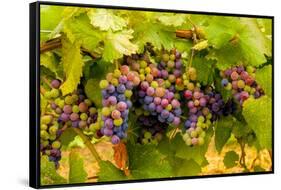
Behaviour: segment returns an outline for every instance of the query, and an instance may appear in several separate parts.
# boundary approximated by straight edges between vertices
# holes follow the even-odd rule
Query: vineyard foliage
[[[198,83],[203,86],[211,86],[226,102],[234,99],[234,94],[221,85],[222,76],[220,72],[242,65],[246,68],[255,68],[254,78],[263,91],[263,95],[259,98],[250,97],[240,104],[236,102],[237,109],[234,113],[220,116],[205,132],[203,145],[197,146],[187,146],[182,136],[182,122],[178,127],[168,124],[162,139],[157,144],[151,143],[139,143],[142,126],[138,123],[136,114],[129,113],[127,137],[121,140],[120,145],[111,145],[114,152],[112,158],[104,159],[101,155],[94,157],[94,162],[98,163],[98,169],[95,180],[99,182],[108,181],[118,181],[138,179],[148,179],[203,175],[203,168],[209,164],[205,155],[212,145],[219,155],[227,144],[235,143],[242,149],[238,151],[230,151],[221,155],[226,169],[238,166],[243,168],[243,172],[270,171],[257,164],[253,168],[251,164],[245,163],[246,147],[253,147],[258,152],[266,150],[272,155],[272,57],[272,20],[268,18],[253,18],[196,14],[169,13],[144,11],[72,7],[41,5],[40,18],[40,36],[41,50],[40,59],[41,81],[41,116],[50,113],[49,101],[44,94],[44,89],[49,89],[49,83],[53,78],[62,82],[59,88],[62,97],[70,95],[78,89],[82,89],[85,96],[92,102],[97,111],[97,121],[101,120],[101,112],[103,108],[103,99],[100,81],[106,78],[107,74],[119,68],[127,57],[148,52],[152,49],[156,52],[177,50],[181,55],[184,68],[192,67],[196,69]],[[90,182],[87,168],[93,165],[86,165],[85,158],[76,151],[77,147],[88,148],[93,152],[99,154],[93,148],[101,143],[112,142],[106,137],[98,137],[87,130],[78,132],[68,127],[59,137],[62,151],[68,152],[67,158],[61,158],[69,164],[68,176],[62,176],[57,170],[59,166],[50,161],[47,155],[41,155],[41,185]],[[55,47],[42,51],[42,47],[55,40],[59,40],[59,44]],[[176,33],[183,30],[192,34],[183,38],[179,38]],[[182,108],[185,114],[187,107],[182,103]],[[149,55],[153,63],[157,62],[153,56]]]

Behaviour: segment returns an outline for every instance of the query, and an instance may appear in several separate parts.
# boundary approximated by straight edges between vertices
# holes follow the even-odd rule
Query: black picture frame
[[[49,188],[62,187],[85,186],[93,185],[114,184],[127,183],[146,182],[172,180],[194,179],[220,177],[227,177],[251,175],[270,174],[274,174],[275,169],[274,168],[274,121],[274,16],[256,15],[240,14],[226,13],[193,11],[185,10],[158,9],[152,8],[131,7],[121,6],[98,5],[90,4],[68,3],[57,2],[38,1],[29,4],[30,15],[29,32],[30,63],[29,67],[30,75],[29,83],[30,87],[29,92],[29,123],[30,127],[29,132],[29,186],[35,188]],[[40,131],[36,126],[40,126],[40,5],[72,6],[79,7],[101,8],[131,10],[145,11],[168,12],[178,13],[211,15],[224,16],[230,16],[254,18],[267,18],[272,20],[272,92],[272,171],[225,174],[181,177],[148,179],[120,181],[103,182],[87,183],[67,184],[57,185],[46,185],[42,186],[40,183]]]

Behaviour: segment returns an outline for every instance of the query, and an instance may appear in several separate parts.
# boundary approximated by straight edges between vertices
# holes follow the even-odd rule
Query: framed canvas
[[[80,4],[45,2],[30,3],[30,186],[35,188],[58,187],[185,179],[195,178],[263,174],[273,173],[274,169],[273,80],[274,53],[273,49],[274,35],[274,18],[270,16],[199,12],[187,10],[169,10]]]

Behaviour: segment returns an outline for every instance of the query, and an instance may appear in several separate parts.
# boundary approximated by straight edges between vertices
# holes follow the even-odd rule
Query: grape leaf
[[[171,50],[174,46],[173,41],[174,34],[168,31],[158,24],[150,22],[143,22],[145,23],[135,25],[133,28],[134,30],[134,41],[139,47],[139,51],[137,52],[143,52],[144,48],[144,47],[148,42],[152,44],[153,46],[159,50],[161,50],[163,46],[166,50]]]
[[[149,145],[132,144],[128,143],[127,146],[128,155],[129,159],[129,169],[134,177],[134,178],[138,179],[159,178],[168,177],[172,175],[172,168],[169,163],[165,155],[161,154],[157,149],[155,145]]]
[[[172,168],[175,170],[175,175],[176,177],[189,176],[194,176],[198,175],[201,171],[201,166],[196,162],[192,159],[187,160],[185,159],[178,159],[180,158],[176,159],[177,164]]]
[[[216,150],[220,153],[223,147],[230,137],[231,135],[232,128],[234,123],[234,119],[230,116],[228,117],[224,117],[220,119],[217,123],[217,125],[215,129],[215,142]]]
[[[176,27],[180,26],[184,23],[185,23],[187,19],[187,15],[183,14],[173,13],[161,13],[159,17],[158,18],[159,21],[164,25],[168,26],[172,26]]]
[[[226,153],[223,161],[225,166],[227,167],[225,168],[231,168],[235,166],[236,166],[237,162],[239,159],[239,155],[234,151],[230,151]]]
[[[257,82],[262,88],[269,97],[273,96],[272,95],[272,67],[271,65],[267,65],[262,68],[257,70],[256,73],[256,77],[255,77]]]
[[[118,31],[125,27],[126,27],[127,23],[125,19],[116,15],[114,10],[98,9],[91,9],[88,13],[89,18],[92,25],[99,28],[104,31],[112,30],[113,31]]]
[[[70,128],[69,128],[65,130],[60,137],[61,144],[64,146],[68,146],[70,142],[71,143],[73,141],[77,134]]]
[[[82,183],[86,181],[87,179],[87,173],[84,168],[84,161],[83,159],[78,152],[72,151],[71,150],[69,157],[69,183]]]
[[[205,59],[205,58],[197,56],[195,56],[193,60],[193,64],[192,65],[197,71],[197,80],[204,85],[211,84],[213,83],[214,79],[214,74],[215,74],[214,70],[214,66],[212,66],[216,63],[214,61]]]
[[[74,137],[74,140],[73,140],[69,143],[68,148],[78,147],[83,148],[85,148],[85,145],[83,139],[78,135]]]
[[[122,142],[118,144],[113,146],[114,152],[114,159],[117,165],[120,169],[124,169],[127,168],[128,160],[128,155],[126,147],[126,145]]]
[[[255,172],[262,172],[267,171],[265,169],[260,166],[255,166],[254,169]]]
[[[108,31],[104,40],[104,45],[103,58],[105,61],[112,62],[113,60],[121,58],[124,55],[130,55],[136,53],[138,49],[138,46],[129,41],[134,37],[132,36],[133,30],[121,30],[123,31],[112,33],[114,32]]]
[[[183,138],[179,135],[176,136],[178,143],[176,143],[178,148],[177,148],[176,152],[176,156],[183,159],[188,159],[186,160],[192,159],[198,163],[200,165],[201,165],[206,162],[206,160],[205,155],[209,145],[209,143],[213,134],[213,129],[210,127],[206,132],[205,142],[204,145],[200,146],[192,147],[186,145],[182,139]]]
[[[87,96],[90,100],[94,102],[95,106],[99,108],[102,107],[102,97],[101,90],[99,86],[99,84],[100,80],[96,79],[92,79],[94,78],[88,80],[85,86],[85,92]]]
[[[48,40],[50,37],[50,35],[52,32],[57,26],[61,21],[63,18],[62,11],[63,13],[64,7],[62,6],[55,6],[41,5],[40,8],[40,40],[43,41]]]
[[[82,59],[82,57],[80,53],[80,44],[76,42],[72,43],[67,39],[66,38],[62,38],[62,60],[65,76],[65,80],[61,86],[60,88],[62,92],[63,96],[69,93],[72,93],[77,87],[77,86],[80,82],[80,78],[82,75],[82,70],[84,63]]]
[[[112,181],[122,181],[127,180],[127,178],[124,173],[112,164],[111,162],[107,161],[101,161],[100,163],[99,161],[100,170],[98,174],[98,180],[99,182]]]
[[[54,184],[52,185],[59,184],[65,184],[67,183],[66,179],[65,179],[57,173],[54,162],[50,162],[48,158],[48,156],[41,156],[40,166],[41,184],[42,185],[47,185]]]
[[[258,25],[262,32],[266,34],[269,37],[267,38],[271,38],[272,34],[272,21],[273,23],[272,19],[264,18],[261,18],[257,19],[257,21]]]
[[[81,43],[82,47],[94,52],[97,46],[102,40],[104,38],[104,34],[101,32],[95,29],[90,23],[90,21],[88,17],[84,14],[81,15],[75,18],[69,19],[68,20],[64,22],[64,28],[63,30],[66,34],[68,38],[72,42],[74,42],[74,40],[78,40]]]
[[[261,147],[262,148],[272,149],[272,100],[268,96],[264,96],[258,99],[256,99],[250,98],[244,102],[243,106],[243,110],[242,113],[249,127],[253,129],[255,133]]]

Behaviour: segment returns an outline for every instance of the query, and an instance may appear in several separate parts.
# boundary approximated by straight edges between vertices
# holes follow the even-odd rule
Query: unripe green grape
[[[121,71],[117,69],[115,69],[113,73],[113,76],[117,78],[119,78],[121,75]]]
[[[132,96],[133,92],[130,90],[125,90],[125,94],[124,92],[125,97],[130,98]]]
[[[144,138],[149,139],[151,139],[152,135],[150,132],[146,131],[144,134]]]
[[[190,135],[192,138],[198,137],[196,136],[198,135],[196,131],[195,130],[191,132]]]
[[[190,82],[187,84],[187,89],[193,91],[194,89],[194,84]]]
[[[140,74],[139,77],[141,81],[145,80],[145,75],[144,74]]]
[[[115,126],[121,126],[123,122],[123,119],[121,118],[117,119],[116,118],[113,122]]]
[[[118,86],[119,82],[118,79],[114,78],[113,78],[111,82],[113,84],[111,85]]]
[[[51,152],[50,150],[46,150],[45,153],[46,155],[50,156]],[[48,140],[47,143],[49,144]]]
[[[107,80],[101,80],[99,84],[100,88],[103,89],[107,88],[107,87],[109,84]],[[112,80],[113,80],[113,79],[112,78]],[[116,78],[116,80],[117,80],[117,79]]]
[[[52,116],[48,115],[43,116],[41,118],[41,122],[42,124],[46,124],[46,125],[50,124],[52,120]]]
[[[198,134],[199,136],[201,134],[203,130],[202,129],[202,128],[197,126],[195,130]]]
[[[92,106],[89,110],[90,114],[96,114],[97,113],[97,109],[93,107]]]
[[[187,146],[191,146],[192,144],[192,140],[193,139],[189,138],[185,140],[185,142]]]
[[[231,90],[232,88],[232,84],[230,83],[228,83],[225,88],[227,90]]]
[[[251,92],[251,87],[247,85],[244,87],[244,90],[249,93]]]
[[[212,114],[210,112],[206,117],[207,119],[211,119],[212,118]]]
[[[49,139],[53,141],[54,139],[55,141],[57,137],[55,133],[54,135],[50,135],[49,138]]]
[[[199,116],[198,119],[198,121],[203,123],[205,120],[206,119],[202,116]]]
[[[187,141],[190,137],[188,133],[186,133],[182,136],[184,141]]]
[[[206,132],[204,131],[202,131],[200,135],[199,136],[199,137],[204,138],[206,136]]]
[[[51,99],[52,97],[52,95],[50,91],[46,91],[44,95],[46,99]]]
[[[169,88],[171,85],[170,81],[169,80],[165,80],[165,88]]]
[[[41,130],[47,130],[48,128],[49,127],[45,124],[41,124],[40,127]]]
[[[47,147],[49,145],[49,141],[47,140],[42,142],[43,147]]]
[[[165,109],[169,111],[173,110],[172,109],[172,105],[170,104],[168,104]]]
[[[158,144],[158,141],[156,139],[152,139],[151,142],[151,144],[156,145]]]
[[[147,62],[143,60],[141,60],[140,63],[140,67],[142,68],[146,68],[147,66]]]
[[[51,126],[49,129],[49,133],[52,135],[56,135],[58,130],[58,127],[56,126]]]
[[[203,145],[204,143],[204,138],[200,137],[198,139],[198,145]]]
[[[57,89],[52,89],[50,93],[51,93],[51,97],[53,98],[57,98],[60,94],[59,90]]]
[[[175,59],[176,58],[174,54],[171,54],[169,58],[171,61],[174,61]]]
[[[148,139],[142,139],[142,144],[145,144],[143,145],[148,144]]]
[[[164,62],[168,62],[170,58],[170,56],[169,55],[165,53],[165,54],[162,55],[162,58]]]
[[[151,82],[151,87],[155,88],[154,89],[158,87],[158,85],[159,87],[158,82],[154,81]]]
[[[79,96],[77,94],[73,94],[72,97],[73,102],[77,102],[79,100]]]
[[[79,111],[79,106],[78,105],[74,105],[72,108],[72,112],[74,113],[78,113]]]
[[[145,73],[148,74],[152,71],[151,70],[150,67],[146,67],[145,69]]]
[[[88,115],[86,113],[82,113],[80,116],[80,119],[84,121],[86,121],[88,119]]]
[[[73,99],[72,96],[68,95],[70,96],[66,96],[65,98],[65,102],[67,105],[71,105],[73,103]]]
[[[251,66],[247,66],[246,71],[250,74],[252,74],[255,70],[255,68]]]
[[[49,135],[47,131],[43,130],[41,130],[40,133],[40,137],[45,140],[48,140],[49,139]]]
[[[57,149],[59,149],[61,147],[61,143],[58,141],[54,141],[52,144],[52,148]]]
[[[141,68],[139,71],[140,74],[145,74],[145,72],[144,68]]]
[[[58,106],[62,109],[63,108],[65,104],[64,100],[60,100],[58,103]]]
[[[111,113],[110,109],[107,107],[103,107],[101,113],[102,111],[102,115],[105,116],[109,116]]]
[[[243,80],[239,80],[237,83],[238,88],[242,89],[243,88],[245,87],[245,82]]]
[[[253,95],[256,91],[256,89],[255,88],[251,88],[250,94]]]

